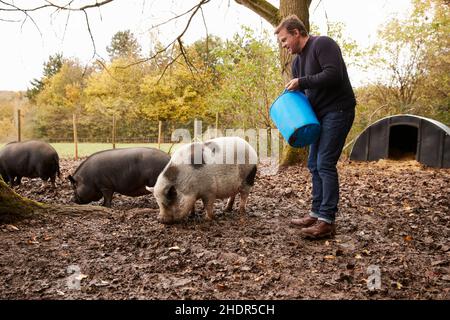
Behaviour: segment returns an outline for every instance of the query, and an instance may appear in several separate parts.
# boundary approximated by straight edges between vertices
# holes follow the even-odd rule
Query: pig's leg
[[[15,176],[17,177],[13,177],[11,181],[12,181],[12,186],[19,186],[21,183],[22,176]]]
[[[50,178],[51,185],[53,189],[56,189],[56,185],[55,183],[56,179],[56,175],[51,177]]]
[[[190,216],[195,216],[196,211],[195,208],[195,200],[190,211]]]
[[[202,199],[206,212],[206,219],[208,220],[212,220],[214,217],[214,213],[213,209],[215,198],[208,198],[206,199]]]
[[[111,190],[105,189],[101,189],[101,192],[103,196],[104,200],[104,201],[102,205],[109,208],[111,207],[112,198],[113,194],[113,191]]]
[[[231,212],[233,209],[233,205],[235,200],[235,196],[231,196],[228,200],[226,206],[224,210],[226,212]]]
[[[240,191],[240,195],[239,212],[241,214],[245,214],[245,209],[249,194],[249,192],[245,190],[241,190],[243,191]]]

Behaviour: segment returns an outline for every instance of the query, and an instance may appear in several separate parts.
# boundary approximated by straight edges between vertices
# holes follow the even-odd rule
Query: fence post
[[[159,121],[158,137],[158,149],[161,149],[161,143],[162,127],[162,121]]]
[[[112,145],[113,149],[115,149],[116,129],[116,121],[115,114],[113,114],[112,119]]]
[[[219,137],[218,136],[218,132],[219,116],[219,112],[216,112],[216,119],[215,128],[216,126],[215,131],[215,138]]]
[[[21,110],[19,109],[17,109],[17,119],[18,129],[17,133],[18,137],[18,142],[22,141],[21,140]]]
[[[77,130],[76,119],[76,115],[74,112],[73,117],[73,130],[74,148],[74,156],[75,160],[78,160],[78,143]]]
[[[193,141],[196,142],[201,142],[202,140],[202,121],[195,118],[194,121],[194,137]]]

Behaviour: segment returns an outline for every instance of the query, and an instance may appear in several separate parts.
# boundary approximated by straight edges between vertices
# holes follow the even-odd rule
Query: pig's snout
[[[71,202],[78,204],[80,204],[80,203],[79,199],[75,196],[74,195],[71,199]]]

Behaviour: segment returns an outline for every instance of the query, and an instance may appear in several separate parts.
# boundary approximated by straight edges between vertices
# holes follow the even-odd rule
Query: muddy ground
[[[216,219],[210,223],[204,220],[199,202],[196,216],[179,225],[166,226],[156,222],[158,207],[152,196],[133,198],[116,195],[111,208],[103,214],[67,215],[49,214],[38,218],[0,226],[0,299],[450,299],[450,279],[449,267],[450,247],[450,170],[424,168],[415,161],[397,162],[384,160],[374,163],[340,162],[341,192],[340,213],[337,219],[337,234],[334,239],[313,241],[301,239],[298,229],[289,227],[289,220],[308,212],[310,199],[310,178],[306,168],[299,166],[282,170],[275,174],[275,169],[266,165],[260,167],[245,216],[234,213],[222,213],[223,202],[216,201]],[[72,193],[68,182],[58,180],[58,192],[42,186],[41,180],[24,180],[17,192],[30,198],[47,203],[69,204]],[[63,177],[72,172],[81,161],[61,160]]]

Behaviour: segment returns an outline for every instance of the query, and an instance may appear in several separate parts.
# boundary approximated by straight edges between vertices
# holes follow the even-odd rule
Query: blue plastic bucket
[[[270,116],[276,126],[290,146],[297,148],[304,147],[313,143],[316,141],[320,134],[320,124],[307,98],[303,93],[296,91],[289,91],[285,90],[273,103],[270,109]]]

